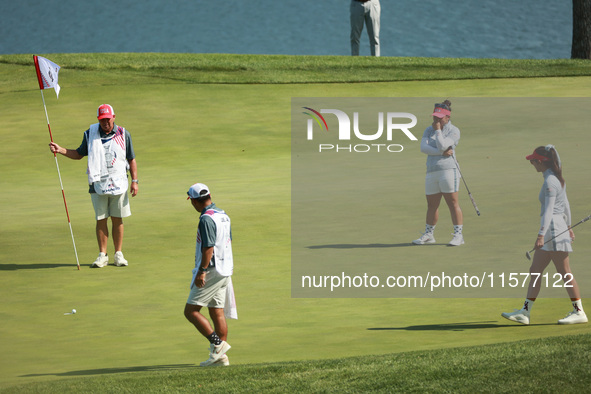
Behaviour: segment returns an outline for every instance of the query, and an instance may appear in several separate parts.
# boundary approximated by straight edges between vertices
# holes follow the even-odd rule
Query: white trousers
[[[355,0],[352,0],[350,6],[351,36],[350,34],[351,44],[351,52],[352,56],[359,56],[360,37],[365,23],[369,38],[371,53],[372,56],[380,56],[379,32],[380,28],[380,13],[381,9],[379,0],[370,0],[363,3]]]

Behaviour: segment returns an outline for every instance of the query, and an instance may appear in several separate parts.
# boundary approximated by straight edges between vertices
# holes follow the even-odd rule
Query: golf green
[[[44,112],[32,65],[28,66],[0,64],[2,121],[0,260],[0,349],[0,388],[30,382],[195,364],[206,359],[208,344],[182,316],[193,265],[195,235],[198,215],[186,200],[186,189],[195,182],[204,182],[211,188],[213,200],[232,217],[235,260],[234,282],[240,319],[229,322],[230,361],[234,364],[345,357],[477,345],[589,332],[589,325],[564,327],[554,324],[571,309],[568,299],[538,299],[530,327],[517,326],[500,318],[500,313],[520,306],[523,298],[292,298],[290,257],[291,215],[290,107],[292,97],[426,97],[441,98],[492,97],[588,97],[591,77],[320,84],[188,84],[176,82],[110,84],[108,71],[93,77],[71,68],[60,74],[61,93],[58,101],[52,91],[43,92],[55,142],[70,149],[78,147],[98,105],[107,102],[115,107],[117,123],[130,130],[136,152],[140,182],[139,195],[132,199],[132,216],[125,220],[124,252],[130,267],[88,268],[97,255],[93,212],[87,188],[85,160],[77,162],[58,157],[81,268],[78,272],[64,208],[54,159],[47,146],[49,139]],[[508,126],[492,135],[473,131],[479,119],[454,120],[462,131],[463,170],[483,214],[476,218],[462,184],[460,198],[465,218],[466,245],[437,252],[457,255],[458,261],[492,265],[499,259],[512,260],[522,273],[529,267],[524,255],[531,247],[538,224],[538,194],[542,179],[522,157],[538,145],[549,143],[564,147],[563,159],[574,221],[589,214],[586,199],[590,192],[586,172],[585,125],[570,125],[551,134],[537,135],[535,125],[529,130],[510,130],[511,119],[504,119],[502,112],[482,115],[482,124],[492,119]],[[408,243],[423,229],[425,205],[421,179],[409,173],[407,181],[416,195],[403,209],[404,219],[393,234],[385,234],[379,242]],[[573,271],[587,262],[591,227],[580,226],[571,261]],[[411,264],[433,252],[418,248],[397,248],[390,253]],[[508,179],[509,191],[486,185],[492,173],[492,180]],[[352,218],[364,201],[354,201],[345,216]],[[450,228],[449,214],[442,209],[440,228]],[[422,165],[425,157],[417,149],[411,158]],[[12,77],[19,81],[18,89],[5,82]],[[510,203],[501,204],[500,197],[510,194]],[[30,83],[22,78],[30,72]],[[75,307],[76,315],[65,315]]]

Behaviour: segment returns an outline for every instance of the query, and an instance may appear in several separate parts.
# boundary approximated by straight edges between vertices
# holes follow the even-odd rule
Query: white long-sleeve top
[[[444,156],[441,154],[451,147],[455,150],[455,148],[458,144],[460,139],[460,130],[449,121],[443,128],[442,130],[436,130],[431,126],[427,127],[421,139],[421,152],[427,154],[427,172],[429,172],[455,168],[455,162],[452,156]]]
[[[538,235],[543,235],[548,231],[553,215],[564,215],[566,219],[566,223],[570,228],[571,224],[571,215],[569,202],[566,193],[566,184],[563,188],[560,182],[551,169],[548,169],[543,173],[544,177],[544,182],[539,194],[539,198],[541,205],[541,223]]]

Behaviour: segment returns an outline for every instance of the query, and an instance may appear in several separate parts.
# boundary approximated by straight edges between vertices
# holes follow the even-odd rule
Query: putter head
[[[529,251],[525,253],[527,254],[526,255],[527,259],[531,261],[531,256]]]

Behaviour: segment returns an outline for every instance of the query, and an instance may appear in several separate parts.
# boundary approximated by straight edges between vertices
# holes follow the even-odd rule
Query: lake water
[[[349,55],[349,0],[260,0],[256,1],[146,0],[105,0],[100,2],[84,0],[0,0],[0,54],[30,53],[133,52],[209,53],[313,55]],[[568,0],[500,0],[492,1],[470,0],[381,0],[381,56],[501,58],[569,58],[572,35],[572,2]],[[364,28],[361,55],[369,55],[368,39]]]

